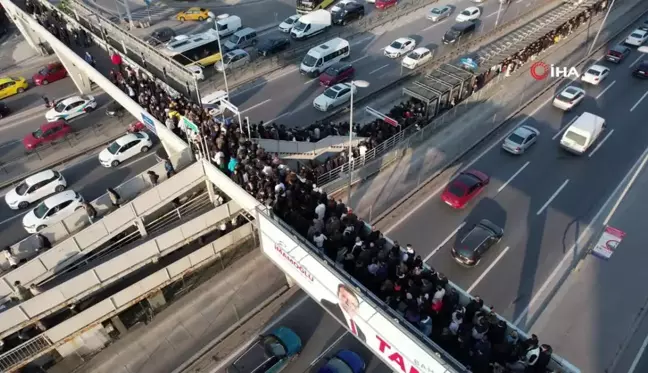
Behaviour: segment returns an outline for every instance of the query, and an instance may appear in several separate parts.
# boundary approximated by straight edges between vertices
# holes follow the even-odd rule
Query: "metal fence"
[[[7,372],[13,367],[27,359],[33,359],[33,357],[50,348],[53,344],[46,335],[42,334],[0,355],[0,368],[3,372]]]

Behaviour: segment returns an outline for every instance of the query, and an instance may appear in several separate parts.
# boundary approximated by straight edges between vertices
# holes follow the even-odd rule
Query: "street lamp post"
[[[220,34],[218,30],[218,28],[216,31],[218,47],[221,55],[221,64],[223,68],[222,69],[224,79],[225,89],[229,99],[229,92],[227,80],[225,65],[223,59],[224,55],[221,44]]]
[[[504,3],[500,0],[499,2],[499,6],[496,19],[495,26],[494,28],[497,28],[499,22],[500,16],[502,10],[503,4]]]
[[[352,191],[351,192],[353,174],[352,173],[353,156],[352,149],[353,127],[353,120],[354,98],[354,87],[365,88],[369,86],[369,82],[362,80],[352,80],[350,84],[351,87],[350,104],[349,136],[348,151],[349,162],[348,165],[348,189],[347,206],[350,206],[351,201],[351,197]]]
[[[596,44],[598,38],[602,30],[602,29],[605,25],[608,17],[614,4],[615,0],[612,0],[608,7],[607,11],[596,34],[588,51],[587,55],[589,56],[594,48]]]

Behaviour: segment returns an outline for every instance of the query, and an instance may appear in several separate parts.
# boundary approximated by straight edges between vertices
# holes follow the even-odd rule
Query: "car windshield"
[[[63,102],[58,102],[60,103],[56,104],[55,108],[54,108],[56,112],[63,112],[65,110],[66,106]]]
[[[326,366],[333,369],[327,370],[328,371],[332,371],[338,373],[354,373],[352,369],[344,362],[338,358],[336,356],[327,362]]]
[[[36,139],[41,138],[43,133],[41,129],[38,130],[32,133],[33,137],[38,138]]]
[[[465,15],[467,16],[471,15],[471,12],[467,10],[464,10],[461,14],[461,15]]]
[[[334,14],[336,14],[342,12],[343,9],[339,6],[338,5],[334,6],[331,10],[331,13]]]
[[[450,29],[446,34],[447,38],[452,39],[456,38],[459,34],[459,31],[458,31],[454,29]]]
[[[302,31],[307,25],[304,23],[300,22],[296,22],[293,28],[298,31]]]
[[[620,57],[622,54],[622,52],[618,50],[614,49],[613,49],[611,50],[610,50],[609,54],[613,56]]]
[[[516,144],[520,144],[523,143],[524,139],[523,137],[516,133],[512,133],[508,138],[508,140]]]
[[[459,197],[463,197],[466,193],[466,187],[461,183],[457,182],[453,182],[449,187],[449,192],[453,195]]]
[[[48,211],[49,210],[45,204],[46,203],[42,202],[35,208],[33,210],[34,215],[39,219],[42,219]]]
[[[571,131],[568,131],[565,135],[566,138],[572,141],[581,146],[584,146],[586,142],[586,138],[583,136]]]
[[[217,23],[217,30],[220,31],[226,30],[228,27],[229,26],[225,23]]]
[[[305,66],[310,67],[316,66],[315,65],[317,61],[317,58],[307,54],[304,58],[302,62]]]
[[[293,25],[291,24],[295,23],[296,19],[292,18],[288,18],[283,22],[289,25]]]
[[[401,49],[403,45],[402,43],[398,41],[394,41],[390,46],[393,48],[397,49]]]
[[[38,73],[40,75],[47,75],[49,71],[48,70],[47,68],[45,68],[41,69]]]
[[[414,52],[410,53],[408,57],[412,59],[416,60],[420,59],[421,56],[422,55],[417,52]]]
[[[225,54],[223,57],[223,61],[225,64],[229,64],[234,56],[233,54]]]
[[[328,97],[329,98],[334,99],[337,97],[338,91],[333,89],[328,89],[324,92],[324,96]]]
[[[233,35],[232,34],[228,40],[232,43],[235,44],[238,44],[239,38],[236,34]]]
[[[21,196],[24,195],[29,187],[25,182],[21,182],[15,189],[16,193]]]
[[[643,34],[638,33],[635,33],[631,34],[631,37],[638,38],[642,38],[643,36]]]
[[[110,144],[107,149],[113,155],[117,153],[121,146],[116,142],[114,142]]]
[[[591,75],[598,76],[600,75],[600,72],[598,70],[592,69],[590,69],[586,72]]]
[[[286,356],[287,352],[285,348],[281,342],[274,336],[270,335],[265,337],[263,341],[264,350],[267,356],[270,357],[276,356],[279,357]]]

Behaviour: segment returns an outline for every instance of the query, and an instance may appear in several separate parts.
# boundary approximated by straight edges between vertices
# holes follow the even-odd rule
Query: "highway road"
[[[74,162],[56,169],[62,172],[68,183],[68,189],[79,192],[87,201],[91,201],[105,193],[107,187],[114,187],[119,185],[156,164],[155,148],[147,154],[134,159],[121,165],[115,169],[110,169],[100,166],[97,159],[98,151],[88,155]],[[22,216],[29,210],[17,211],[9,209],[4,200],[4,191],[1,196],[0,207],[0,232],[2,236],[0,240],[0,247],[14,244],[28,236],[22,225]]]
[[[521,123],[534,126],[541,131],[538,143],[528,153],[521,156],[512,156],[500,150],[501,138],[489,142],[483,152],[468,159],[462,168],[473,168],[491,175],[491,183],[483,193],[464,210],[454,211],[440,201],[438,189],[410,211],[403,211],[401,219],[388,230],[389,237],[403,243],[411,243],[430,265],[447,275],[452,281],[473,294],[481,296],[501,314],[511,320],[522,321],[527,305],[556,266],[579,238],[582,232],[629,169],[643,151],[648,130],[643,124],[648,113],[648,86],[631,76],[631,67],[643,57],[634,51],[620,66],[611,65],[611,75],[598,87],[586,86],[587,98],[572,112],[564,113],[550,105],[550,101],[555,91],[546,93],[524,110]],[[504,239],[486,255],[477,268],[465,269],[454,262],[449,254],[450,248],[467,230],[473,223],[484,218],[491,220],[505,229]],[[572,156],[558,147],[561,133],[575,117],[586,111],[602,116],[607,119],[608,129],[591,149],[581,157]]]
[[[417,41],[417,46],[424,46],[434,50],[437,55],[446,52],[454,46],[445,46],[441,41],[444,34],[454,23],[454,17],[464,9],[475,4],[469,0],[462,0],[452,2],[442,1],[434,5],[439,6],[447,4],[454,7],[453,15],[438,23],[433,23],[425,18],[426,13],[411,14],[406,25],[381,34],[368,34],[352,41],[350,61],[356,69],[356,79],[362,79],[374,84],[359,91],[358,97],[371,93],[380,86],[396,79],[401,75],[400,59],[391,59],[383,55],[383,48],[398,38],[409,36]],[[273,121],[291,127],[299,127],[309,125],[328,115],[318,111],[312,105],[313,99],[324,91],[316,79],[310,79],[300,75],[297,66],[287,69],[274,79],[232,94],[232,103],[238,106],[244,116],[248,116],[252,122],[263,121],[267,123]],[[481,4],[482,14],[479,32],[490,31],[494,28],[499,4],[495,2]],[[500,23],[511,20],[534,4],[537,0],[516,0],[500,17]],[[429,6],[426,12],[433,7]],[[203,94],[209,93],[203,90]]]

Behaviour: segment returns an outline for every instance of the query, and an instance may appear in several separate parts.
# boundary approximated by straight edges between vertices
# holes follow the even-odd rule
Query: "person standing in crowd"
[[[3,253],[7,261],[12,269],[16,269],[18,267],[19,263],[19,258],[14,255],[10,246],[8,246],[3,249]]]
[[[158,185],[159,177],[159,175],[153,171],[152,170],[148,170],[150,171],[147,171],[147,175],[151,184],[151,185],[156,186]]]
[[[41,233],[37,233],[36,237],[38,241],[38,246],[40,247],[36,250],[39,251],[44,251],[48,250],[52,248],[52,245],[50,241],[46,236]]]
[[[174,175],[175,175],[175,170],[170,160],[166,159],[164,165],[165,170],[167,179]]]
[[[113,189],[111,188],[107,188],[107,193],[110,199],[111,203],[113,207],[118,208],[120,207],[121,199],[120,195]]]
[[[97,211],[96,210],[90,203],[84,201],[83,206],[90,221],[90,223],[93,223],[95,220],[97,215]]]
[[[96,67],[96,62],[94,58],[90,53],[91,52],[86,51],[84,57],[85,62],[91,65],[93,68]]]
[[[21,302],[23,302],[30,299],[34,296],[31,292],[31,291],[27,289],[22,285],[20,281],[15,281],[14,284],[14,296]]]

